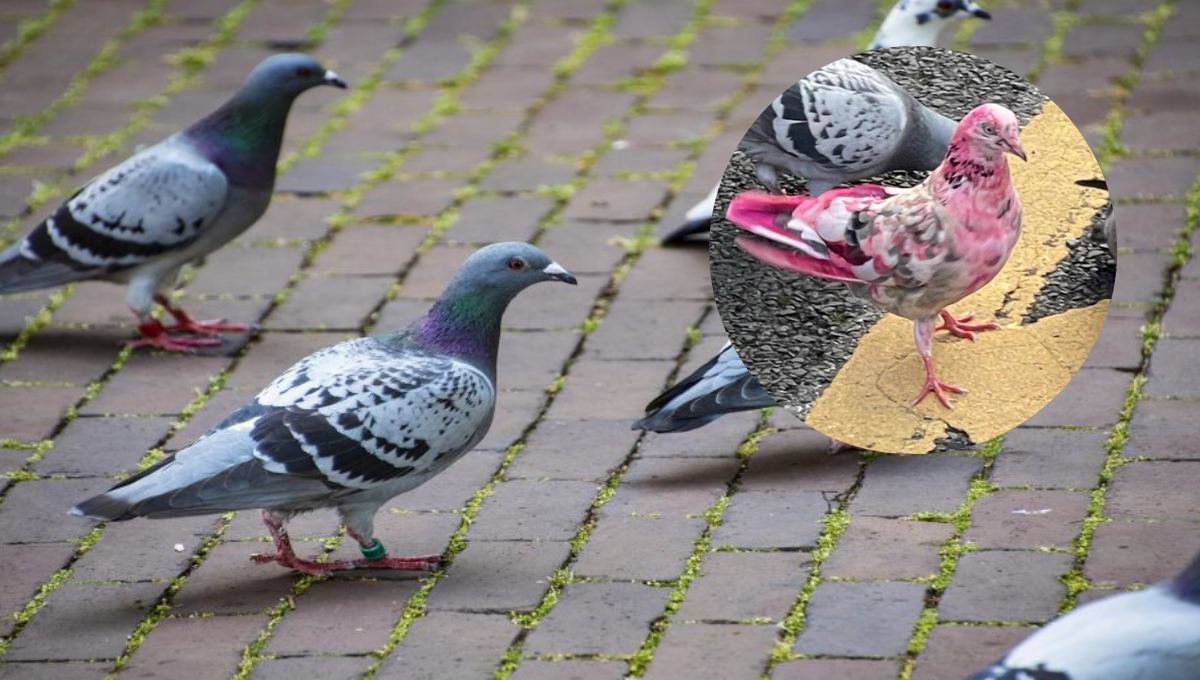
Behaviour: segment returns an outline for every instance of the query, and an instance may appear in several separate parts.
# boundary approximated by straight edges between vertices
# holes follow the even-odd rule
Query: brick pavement
[[[0,678],[191,677],[619,678],[623,677],[962,678],[1056,613],[1105,593],[1165,577],[1200,547],[1200,513],[1193,499],[1172,492],[1200,481],[1200,464],[1191,432],[1200,323],[1200,274],[1190,250],[1200,202],[1195,36],[1200,4],[1151,0],[994,0],[994,23],[966,22],[947,40],[1030,76],[1079,123],[1111,174],[1123,246],[1113,313],[1085,367],[1052,404],[1023,426],[974,452],[921,458],[824,456],[824,440],[783,413],[729,417],[691,435],[640,435],[626,429],[647,399],[706,359],[724,333],[711,302],[703,249],[661,250],[648,240],[657,220],[674,220],[712,184],[746,125],[786,83],[863,43],[889,2],[816,0],[663,0],[652,4],[609,0],[224,0],[220,2],[16,0],[0,9],[0,242],[24,233],[84,178],[209,109],[270,49],[307,47],[349,79],[354,90],[302,98],[289,127],[278,197],[266,217],[243,237],[189,273],[180,294],[206,314],[258,320],[264,331],[208,356],[144,356],[119,348],[131,330],[118,288],[99,283],[0,298]],[[513,305],[502,356],[500,408],[487,441],[443,476],[391,503],[377,521],[385,543],[417,552],[444,552],[446,566],[423,578],[357,574],[323,581],[248,562],[265,540],[255,514],[92,527],[64,515],[69,505],[189,441],[297,358],[334,340],[411,321],[473,246],[500,238],[532,239],[581,276],[577,290],[532,291]],[[344,552],[329,513],[298,518],[293,531],[309,554]]]

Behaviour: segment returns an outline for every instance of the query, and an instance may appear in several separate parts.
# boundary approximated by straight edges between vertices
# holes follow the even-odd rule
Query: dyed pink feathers
[[[943,309],[982,288],[1001,271],[1021,233],[1022,205],[1012,185],[1006,153],[1025,159],[1015,115],[1002,105],[984,104],[971,111],[958,125],[944,161],[922,184],[907,190],[869,184],[827,191],[818,197],[769,195],[753,192],[734,197],[726,216],[730,221],[771,243],[747,238],[738,239],[739,246],[766,264],[852,285],[852,290],[886,311],[915,320],[917,345],[926,361],[928,381],[916,402],[933,391],[948,408],[953,408],[942,390],[963,391],[937,380],[933,370],[930,341],[938,316],[946,320],[940,328],[973,339],[974,331],[998,328],[995,324],[967,325]]]

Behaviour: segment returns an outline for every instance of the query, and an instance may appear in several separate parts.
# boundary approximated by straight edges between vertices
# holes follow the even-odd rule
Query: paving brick
[[[316,584],[294,600],[296,606],[275,626],[264,652],[280,656],[320,654],[364,654],[383,646],[403,613],[408,600],[418,589],[417,581],[369,580],[339,580]]]
[[[473,614],[434,611],[416,620],[405,637],[388,658],[375,677],[388,680],[435,680],[448,677],[486,677],[496,670],[505,650],[520,630],[504,615]]]
[[[1183,206],[1179,204],[1156,204],[1119,205],[1114,208],[1118,224],[1118,242],[1120,247],[1141,250],[1161,250],[1173,247],[1185,222],[1185,215]]]
[[[960,680],[982,670],[1000,658],[1032,632],[1029,628],[1017,627],[974,627],[941,625],[936,627],[930,632],[926,647],[918,659],[913,674],[914,680]]]
[[[1142,342],[1139,331],[1145,321],[1144,312],[1137,310],[1111,310],[1093,347],[1084,363],[1084,367],[1093,368],[1115,368],[1127,371],[1135,371],[1140,367],[1142,359]]]
[[[806,624],[796,641],[795,651],[808,655],[888,657],[900,655],[905,651],[914,626],[923,607],[926,587],[922,584],[901,582],[858,582],[832,583],[826,582],[817,587],[808,603]]]
[[[524,660],[511,676],[512,680],[623,680],[626,676],[627,665],[623,662],[615,661],[570,660],[556,661],[531,660]]]
[[[673,170],[689,157],[689,152],[685,149],[645,146],[629,143],[626,139],[627,145],[615,145],[593,166],[592,173],[598,176],[622,176],[626,173],[644,173],[665,172]]]
[[[1138,403],[1128,429],[1129,439],[1122,450],[1123,456],[1174,459],[1187,459],[1200,458],[1200,449],[1196,447],[1194,422],[1197,405],[1193,401],[1174,400],[1145,400]]]
[[[549,89],[554,80],[554,74],[549,70],[537,71],[509,66],[503,66],[489,69],[487,77],[476,81],[467,86],[460,96],[460,101],[465,109],[525,109],[530,103]]]
[[[939,615],[943,621],[975,621],[1040,622],[1052,618],[1057,612],[1059,603],[1065,594],[1065,588],[1058,578],[1072,568],[1072,555],[1064,553],[986,551],[962,554],[953,581],[940,600]]]
[[[83,581],[135,581],[173,578],[185,570],[205,537],[212,534],[218,523],[217,516],[203,516],[163,521],[134,520],[129,522],[111,523],[106,527],[100,540],[73,564],[71,579]]]
[[[401,182],[391,181],[381,183],[368,190],[354,209],[355,214],[364,217],[386,217],[399,215],[412,216],[438,216],[454,202],[454,193],[462,184],[462,179],[444,178],[430,178],[428,179],[412,179]]]
[[[169,619],[162,621],[147,635],[143,644],[131,658],[125,672],[132,677],[184,677],[199,680],[228,678],[236,673],[242,661],[243,649],[255,640],[268,623],[269,616],[252,616]]]
[[[1200,295],[1197,294],[1200,289],[1200,282],[1184,279],[1177,284],[1176,293],[1162,323],[1163,331],[1170,335],[1177,337],[1200,337]],[[1186,266],[1183,274],[1192,276],[1196,269],[1193,265],[1191,273]]]
[[[577,173],[574,167],[564,163],[557,163],[547,160],[528,157],[505,162],[497,163],[480,184],[481,190],[505,192],[533,191],[543,186],[558,185],[570,182]]]
[[[972,522],[963,539],[984,549],[1033,549],[1050,547],[1068,549],[1077,536],[1088,509],[1090,494],[1080,491],[1000,491],[980,498],[972,508]]]
[[[64,387],[0,387],[0,413],[5,413],[4,435],[6,439],[29,442],[38,441],[49,437],[61,421],[68,408],[76,404],[83,395],[82,388]]]
[[[582,521],[596,494],[597,485],[588,482],[560,481],[537,482],[525,480],[515,480],[497,485],[492,495],[485,499],[468,535],[468,540],[569,540]]]
[[[657,301],[682,299],[708,301],[712,300],[712,284],[707,274],[698,274],[697,269],[706,272],[707,254],[697,249],[672,249],[659,248],[646,251],[636,266],[622,283],[621,299]]]
[[[1200,159],[1188,157],[1119,159],[1112,162],[1106,176],[1115,198],[1125,198],[1163,196],[1184,197],[1200,173]]]
[[[849,525],[840,538],[834,551],[822,565],[823,576],[863,580],[894,580],[930,577],[939,573],[942,565],[941,549],[954,532],[951,524],[871,517],[852,517]]]
[[[1088,91],[1096,92],[1111,88],[1129,70],[1129,60],[1124,57],[1110,57],[1106,58],[1093,58],[1081,61],[1063,62],[1048,66],[1038,85],[1056,102],[1061,95]]]
[[[1195,364],[1196,353],[1200,348],[1200,339],[1178,339],[1169,337],[1161,340],[1155,347],[1149,369],[1149,380],[1144,389],[1145,394],[1153,396],[1173,395],[1186,398],[1200,396],[1200,385],[1196,381],[1194,375],[1189,375],[1191,369]]]
[[[896,661],[831,659],[803,659],[781,663],[776,666],[771,676],[776,680],[823,680],[829,678],[840,678],[844,680],[893,680],[899,672],[899,665]]]
[[[100,380],[116,358],[115,347],[88,331],[57,328],[39,332],[30,344],[21,350],[16,359],[0,366],[0,380],[19,382],[44,382],[86,384]]]
[[[238,390],[256,393],[267,385],[288,368],[309,354],[323,348],[353,337],[350,332],[330,332],[280,333],[264,332],[254,346],[253,351],[238,363],[223,390]]]
[[[345,191],[353,188],[362,182],[364,174],[374,169],[378,164],[376,160],[328,156],[317,158],[306,158],[299,161],[276,182],[276,190],[280,192],[303,194],[318,194]]]
[[[509,308],[505,316],[505,326],[513,329],[564,330],[576,331],[589,316],[596,298],[609,282],[608,275],[584,275],[578,275],[579,285],[571,287],[556,285],[535,286],[522,293]],[[575,253],[564,253],[560,256],[558,250],[549,251],[561,265],[575,272],[575,262],[581,259]]]
[[[770,36],[770,26],[763,24],[744,24],[742,25],[719,25],[709,26],[704,29],[698,39],[701,48],[693,50],[689,57],[688,64],[695,66],[710,66],[755,63],[762,57],[763,48]]]
[[[573,196],[562,215],[564,219],[574,219],[608,221],[641,221],[648,218],[652,210],[660,204],[666,196],[667,183],[656,180],[645,180],[634,182],[611,179],[601,179],[591,182]]]
[[[44,475],[61,474],[76,476],[110,476],[132,470],[151,448],[164,438],[170,430],[173,419],[161,417],[129,418],[103,418],[85,417],[75,419],[55,438],[54,445],[34,467],[34,471]]]
[[[605,421],[545,420],[539,423],[512,464],[505,472],[509,479],[564,479],[601,482],[624,461],[639,434],[620,421]]]
[[[1180,111],[1166,111],[1152,113],[1145,116],[1127,118],[1122,125],[1121,141],[1132,149],[1140,151],[1153,150],[1188,150],[1200,147],[1200,130],[1190,124],[1195,121]]]
[[[349,227],[340,232],[330,246],[319,255],[313,264],[313,271],[322,275],[385,276],[396,276],[408,262],[417,248],[426,237],[428,232],[427,227],[415,225],[393,225],[362,224]]]
[[[639,361],[631,360],[615,361],[583,359],[574,363],[563,388],[557,397],[550,412],[555,418],[568,419],[608,419],[628,422],[640,416],[640,405],[628,403],[624,400],[597,400],[594,396],[617,385],[626,394],[655,395],[661,390],[661,376],[666,375],[673,363],[666,361]]]
[[[645,677],[651,680],[686,677],[756,678],[761,676],[778,635],[777,629],[772,626],[693,624],[683,623],[673,625],[662,638]]]
[[[1136,461],[1119,467],[1113,474],[1106,499],[1105,515],[1112,519],[1200,521],[1200,503],[1186,494],[1161,493],[1162,489],[1187,488],[1200,481],[1200,462],[1194,461],[1175,462],[1171,461]]]
[[[705,520],[674,517],[642,516],[617,516],[605,516],[597,525],[572,568],[575,574],[620,580],[649,580],[670,581],[680,576],[705,526]]]
[[[292,273],[299,268],[304,256],[304,249],[287,247],[271,248],[233,248],[222,249],[208,258],[205,265],[188,284],[187,291],[194,295],[217,295],[224,294],[251,295],[256,294],[273,295],[287,284]]]
[[[36,660],[85,660],[113,658],[122,652],[129,636],[166,590],[164,583],[139,583],[106,585],[94,584],[81,585],[67,584],[49,594],[44,606],[22,631],[7,652],[5,661]]]
[[[122,369],[108,381],[98,395],[79,409],[82,415],[162,415],[179,413],[203,391],[208,389],[210,384],[229,364],[228,358],[178,355],[140,354],[132,356]]]
[[[1023,424],[1030,427],[1055,427],[1066,426],[1089,427],[1103,427],[1113,425],[1118,419],[1130,378],[1127,373],[1108,369],[1079,370],[1053,400]]]
[[[484,244],[505,240],[531,240],[543,220],[555,205],[550,197],[498,197],[484,196],[468,200],[459,209],[458,219],[442,237],[443,242],[452,242]]]
[[[372,276],[327,276],[311,275],[300,281],[292,292],[287,301],[270,316],[264,325],[269,329],[324,330],[354,330],[360,327],[366,317],[384,298],[393,282],[392,277]]]
[[[505,451],[517,442],[526,430],[529,424],[535,420],[543,410],[546,396],[543,390],[533,391],[505,391],[501,382],[501,392],[498,398],[497,408],[488,433],[475,449],[479,451]]]
[[[792,493],[744,491],[734,495],[722,518],[722,523],[713,533],[713,545],[746,548],[814,548],[817,538],[824,527],[820,519],[832,509],[824,495],[815,491],[797,491]]]
[[[1054,430],[1019,427],[1005,435],[1002,451],[995,460],[992,481],[1000,486],[1085,489],[1095,487],[1106,458],[1105,443],[1109,434],[1103,431]]]
[[[563,591],[556,605],[528,636],[525,647],[529,653],[614,654],[631,654],[637,650],[646,634],[651,622],[662,615],[669,590],[632,583],[579,583],[568,585]]]
[[[743,79],[738,73],[704,70],[694,70],[676,74],[650,99],[649,106],[676,108],[711,109],[723,103],[729,97],[728,93],[736,90],[742,85]]]
[[[426,607],[431,610],[496,611],[533,610],[542,600],[549,587],[549,578],[566,560],[569,549],[568,543],[556,541],[487,541],[471,540],[464,551],[457,555],[450,569],[427,600]]]
[[[293,680],[310,675],[328,680],[356,680],[364,675],[367,669],[374,661],[373,657],[308,656],[260,660],[253,668],[249,676],[253,680]]]
[[[1194,66],[1200,54],[1200,50],[1191,36],[1183,37],[1167,36],[1161,38],[1149,54],[1143,67],[1143,73],[1152,73],[1162,71],[1189,73],[1195,70]],[[1178,19],[1166,22],[1168,26],[1181,23]]]
[[[542,67],[556,62],[570,53],[577,39],[577,34],[570,31],[564,31],[561,26],[549,23],[527,22],[514,32],[508,44],[497,56],[493,63],[493,68],[512,66],[529,66]],[[539,14],[546,9],[539,7]]]
[[[706,554],[700,564],[700,577],[693,581],[686,592],[684,601],[675,617],[676,621],[720,621],[729,622],[765,619],[778,623],[785,617],[808,577],[811,564],[807,556],[791,552],[745,553],[715,552]]]
[[[958,508],[965,498],[968,482],[983,466],[980,459],[943,456],[886,456],[875,460],[868,466],[864,482],[851,505],[851,511],[856,515],[899,516],[920,512],[951,512]]]
[[[727,415],[699,429],[686,432],[656,433],[647,433],[639,446],[639,455],[644,458],[657,457],[735,457],[738,448],[749,433],[755,429],[759,413],[756,411]],[[679,375],[687,375],[687,369],[680,371]]]
[[[633,225],[625,223],[602,223],[578,221],[568,221],[555,223],[539,240],[539,244],[545,251],[571,263],[570,269],[575,275],[588,274],[598,275],[593,279],[607,281],[608,273],[626,258],[626,250],[619,245],[618,239],[632,237],[637,229]]]
[[[77,538],[88,532],[91,527],[90,521],[70,517],[65,514],[76,503],[108,489],[112,484],[111,480],[91,478],[87,479],[49,479],[25,481],[15,485],[6,495],[4,504],[0,506],[0,543],[53,543]]]
[[[642,5],[631,5],[624,8],[620,15],[620,19],[612,31],[618,37],[643,39],[660,36],[670,36],[681,31],[692,14],[691,4],[683,3],[672,4],[664,3],[655,3]]]
[[[1194,558],[1195,547],[1200,540],[1200,522],[1116,520],[1097,526],[1084,567],[1084,575],[1097,587],[1127,587],[1138,584],[1147,585],[1173,577]]]
[[[601,509],[604,516],[619,516],[629,513],[661,515],[671,517],[682,517],[706,512],[727,490],[727,486],[737,470],[737,461],[729,458],[639,458],[631,463],[623,477],[616,493]]]
[[[5,673],[6,680],[39,680],[49,676],[48,669],[52,669],[53,677],[57,680],[100,680],[109,676],[108,672],[112,666],[111,662],[17,662],[6,660]]]
[[[586,352],[591,356],[603,359],[674,359],[688,340],[684,331],[703,311],[707,303],[697,301],[688,304],[666,305],[653,301],[627,300],[622,297],[612,304],[603,322],[589,338]]]
[[[806,428],[772,434],[762,439],[742,480],[742,491],[818,491],[826,493],[829,499],[850,489],[856,481],[859,471],[859,459],[853,455],[829,456],[829,438],[816,431]]]
[[[6,567],[0,574],[0,635],[9,636],[15,623],[12,617],[34,596],[40,586],[57,571],[66,566],[76,547],[67,543],[52,544],[11,546],[0,544],[0,560]]]
[[[218,544],[206,556],[204,562],[191,573],[187,581],[173,599],[173,613],[182,616],[205,613],[223,615],[263,613],[289,595],[297,573],[273,564],[259,565],[251,561],[252,554],[272,552],[274,546],[265,542],[231,542]],[[296,546],[298,554],[311,559],[316,551],[306,550],[307,546]]]

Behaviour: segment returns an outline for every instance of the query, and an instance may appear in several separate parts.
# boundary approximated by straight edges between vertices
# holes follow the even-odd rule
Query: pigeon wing
[[[224,208],[229,182],[217,165],[183,147],[165,143],[142,152],[92,180],[21,241],[0,256],[0,291],[11,292],[55,285],[104,273],[133,267],[190,245]]]

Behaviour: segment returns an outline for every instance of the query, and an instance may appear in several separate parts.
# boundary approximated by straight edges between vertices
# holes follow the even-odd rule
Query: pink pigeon
[[[907,190],[868,184],[825,192],[818,197],[772,195],[754,192],[736,196],[725,215],[733,224],[775,243],[739,238],[738,245],[755,258],[773,266],[848,284],[853,292],[881,309],[915,321],[915,343],[923,358],[928,378],[913,404],[918,404],[932,391],[947,408],[953,408],[944,391],[962,394],[966,391],[937,379],[932,358],[932,335],[937,329],[974,341],[976,331],[1000,329],[996,323],[968,324],[972,315],[956,318],[945,309],[982,288],[1001,271],[1017,241],[1022,227],[1022,207],[1011,181],[1006,152],[1026,160],[1015,115],[1006,107],[987,103],[972,110],[957,126],[945,159],[922,184]],[[944,324],[935,327],[939,315]]]

